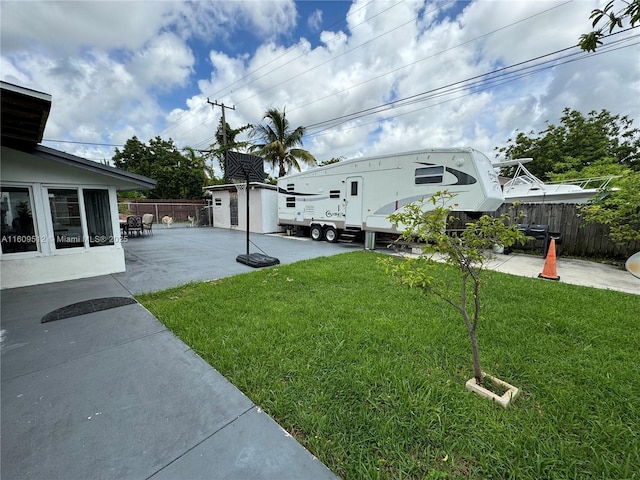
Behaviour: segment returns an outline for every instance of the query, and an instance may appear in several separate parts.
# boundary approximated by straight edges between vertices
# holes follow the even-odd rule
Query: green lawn
[[[377,261],[379,254],[361,251],[266,269],[208,283],[192,284],[162,292],[138,296],[138,300],[193,349],[275,419],[332,470],[345,479],[505,478],[524,479],[640,479],[640,296],[488,272],[484,292],[484,310],[478,333],[483,370],[523,389],[523,394],[506,410],[466,391],[463,383],[473,375],[467,332],[458,313],[439,299],[399,286]],[[455,272],[443,265],[442,276]]]

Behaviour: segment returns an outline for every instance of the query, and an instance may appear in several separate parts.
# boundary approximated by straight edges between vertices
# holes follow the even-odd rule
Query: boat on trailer
[[[515,173],[512,178],[503,184],[503,192],[506,204],[518,201],[525,203],[587,203],[596,195],[609,188],[610,181],[620,176],[609,176],[549,182],[544,182],[531,173],[523,164],[533,161],[531,157],[491,163],[496,168],[517,166]]]

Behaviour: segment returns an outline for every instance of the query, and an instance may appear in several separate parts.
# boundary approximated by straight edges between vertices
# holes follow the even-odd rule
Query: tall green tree
[[[223,181],[227,181],[225,158],[226,152],[231,151],[236,151],[246,153],[252,146],[251,142],[238,140],[238,136],[254,127],[250,123],[234,129],[227,123],[223,124],[222,117],[218,125],[215,136],[216,142],[212,144],[209,153],[210,157],[217,161],[222,172]]]
[[[533,161],[527,164],[527,169],[544,181],[591,176],[621,174],[628,170],[635,171],[640,170],[640,130],[633,128],[633,121],[625,116],[614,115],[606,110],[590,112],[586,117],[580,112],[565,107],[559,125],[548,124],[547,128],[537,133],[532,131],[527,134],[520,132],[515,139],[507,139],[507,146],[497,150],[508,159],[533,157]],[[502,173],[508,176],[514,173],[513,168],[505,169]]]
[[[640,130],[633,128],[633,121],[626,116],[612,115],[609,111],[592,112],[586,117],[579,112],[565,109],[559,126],[551,125],[537,134],[530,132],[529,136],[519,132],[515,140],[508,139],[508,146],[498,149],[509,159],[533,157],[533,161],[526,165],[529,170],[544,181],[615,175],[621,176],[608,185],[616,189],[595,197],[590,203],[581,206],[581,214],[587,222],[599,223],[609,227],[610,237],[613,242],[622,244],[628,241],[640,239]],[[506,169],[502,173],[508,176],[514,173]]]
[[[599,24],[604,23],[601,27],[591,32],[581,35],[579,42],[579,46],[586,51],[595,51],[602,43],[601,39],[607,34],[612,34],[616,28],[620,29],[624,27],[624,22],[628,21],[630,26],[633,27],[637,24],[640,24],[640,0],[625,0],[618,2],[612,0],[602,9],[594,9],[589,17],[593,21],[592,28]]]
[[[164,140],[159,137],[150,140],[148,145],[141,142],[136,136],[126,141],[122,151],[116,148],[116,152],[112,159],[115,166],[124,170],[152,178],[157,181],[156,188],[149,191],[148,197],[160,199],[201,199],[205,176],[202,158],[194,154],[182,155],[172,140]]]
[[[261,143],[254,145],[252,151],[263,158],[279,171],[278,177],[284,176],[293,169],[301,171],[301,164],[312,166],[317,164],[315,157],[306,150],[299,148],[303,146],[304,127],[300,126],[292,130],[284,110],[281,112],[276,109],[270,109],[264,115],[263,120],[268,120],[267,124],[254,127],[251,137],[257,137]]]

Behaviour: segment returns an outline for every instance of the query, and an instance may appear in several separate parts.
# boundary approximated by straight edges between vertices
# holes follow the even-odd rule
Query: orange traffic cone
[[[540,278],[552,280],[560,280],[560,278],[557,274],[556,263],[556,258],[555,239],[551,237],[551,239],[543,270],[538,276]]]

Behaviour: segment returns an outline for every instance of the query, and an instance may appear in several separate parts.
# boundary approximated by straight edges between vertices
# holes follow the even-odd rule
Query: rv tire
[[[315,241],[319,241],[322,240],[323,236],[323,231],[321,226],[319,225],[312,225],[310,228],[310,235],[311,239]]]
[[[336,243],[338,239],[338,234],[335,228],[334,228],[330,226],[325,229],[324,233],[324,237],[327,242],[332,243]]]

